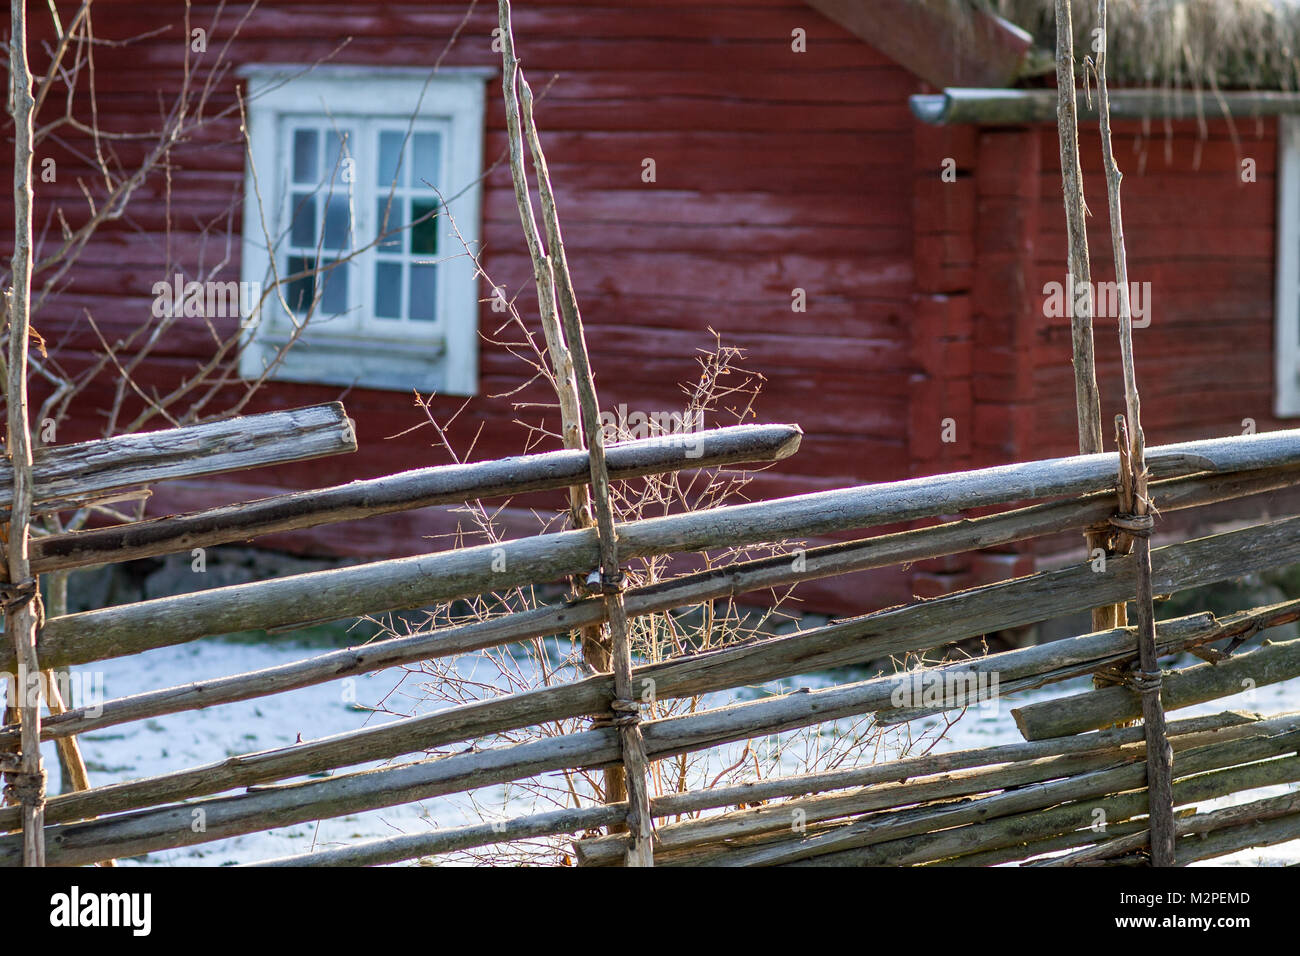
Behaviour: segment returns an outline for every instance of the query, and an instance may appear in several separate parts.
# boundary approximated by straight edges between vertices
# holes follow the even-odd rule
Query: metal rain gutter
[[[1117,119],[1169,118],[1174,119],[1213,119],[1227,117],[1252,117],[1300,114],[1300,93],[1269,91],[1206,92],[1202,90],[1129,89],[1111,91],[1111,115]],[[939,94],[919,94],[910,97],[910,108],[917,119],[932,125],[1018,125],[1057,122],[1057,94],[1055,89],[1016,90],[993,88],[948,88]],[[1094,93],[1090,104],[1084,92],[1078,94],[1079,119],[1095,118],[1097,98]]]

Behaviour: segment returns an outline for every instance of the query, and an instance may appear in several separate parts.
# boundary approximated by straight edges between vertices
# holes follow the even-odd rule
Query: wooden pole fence
[[[33,542],[33,567],[40,571],[92,566],[247,540],[254,537],[469,500],[558,489],[587,482],[588,456],[585,451],[564,451],[413,470],[377,478],[235,504],[201,512],[45,537]],[[687,467],[698,468],[784,460],[798,450],[802,432],[793,425],[748,425],[706,430],[681,439],[646,439],[610,446],[608,462],[612,480],[627,480]]]
[[[107,439],[38,449],[33,454],[33,506],[36,511],[73,508],[76,503],[112,492],[167,480],[189,479],[352,452],[357,448],[355,434],[341,404],[335,402],[286,411],[263,413],[161,431],[135,433]],[[0,511],[7,513],[12,503],[13,470],[7,463],[0,463]]]
[[[125,722],[258,697],[380,669],[545,636],[603,620],[603,602],[588,600],[571,605],[541,608],[500,618],[403,636],[238,675],[189,683],[98,703],[49,717],[42,725],[46,740]],[[1084,499],[1049,503],[1005,513],[807,550],[798,566],[785,556],[752,560],[629,591],[625,602],[629,615],[644,615],[708,600],[738,596],[746,592],[1010,542],[1053,531],[1078,529],[1106,518],[1113,508],[1111,495],[1102,492]],[[1286,469],[1173,479],[1151,486],[1165,512],[1286,486],[1296,477]],[[17,737],[0,728],[0,745]]]
[[[67,666],[238,630],[273,629],[410,608],[588,572],[600,562],[598,536],[594,529],[561,533],[220,588],[50,619],[43,634],[41,653],[50,666]],[[764,542],[909,519],[1012,500],[1093,491],[1114,482],[1106,467],[1117,468],[1117,454],[1061,459],[1061,474],[1054,477],[1047,461],[976,471],[969,488],[953,475],[839,490],[636,521],[617,528],[622,559]],[[1270,436],[1244,436],[1240,440],[1188,443],[1148,457],[1187,467],[1190,455],[1203,470],[1241,470],[1291,464],[1300,456],[1300,433],[1275,433]],[[1123,568],[1129,557],[1108,563]],[[0,668],[12,661],[0,657]]]
[[[1162,681],[1161,696],[1164,709],[1178,709],[1300,676],[1300,638],[1263,647],[1213,664],[1205,663],[1167,673]],[[1112,722],[1133,719],[1141,714],[1141,703],[1126,687],[1108,687],[1061,699],[1023,706],[1011,712],[1025,739],[1044,739],[1085,732]]]
[[[1066,738],[1063,751],[1054,743],[1020,744],[915,757],[847,770],[773,778],[725,787],[652,797],[652,810],[656,817],[675,816],[723,806],[741,806],[759,801],[874,784],[895,783],[972,766],[988,767],[1001,763],[1029,762],[1067,755],[1105,753],[1127,743],[1142,746],[1139,731],[1119,730],[1090,735],[1092,739]],[[574,832],[604,826],[625,812],[616,807],[593,806],[542,813],[497,822],[361,842],[352,846],[278,858],[249,864],[255,866],[332,866],[379,865],[493,844],[502,840]],[[1240,733],[1253,720],[1243,715],[1227,713],[1175,722],[1169,728],[1180,745],[1228,728]],[[625,844],[628,837],[617,834],[578,844],[583,847],[610,842]]]

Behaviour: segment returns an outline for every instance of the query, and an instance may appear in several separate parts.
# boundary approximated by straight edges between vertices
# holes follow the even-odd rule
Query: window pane
[[[312,267],[312,260],[304,256],[289,256],[286,268],[286,277],[307,273],[299,278],[290,279],[286,284],[286,300],[292,312],[299,315],[307,314],[315,295],[314,275],[309,271]]]
[[[386,187],[393,184],[399,173],[399,165],[404,137],[403,133],[395,131],[382,131],[379,136],[379,157],[378,176],[376,184],[381,187]],[[403,184],[398,182],[398,187]]]
[[[293,182],[298,183],[317,183],[318,134],[316,130],[300,129],[294,131],[293,156]]]
[[[324,144],[325,150],[324,160],[325,166],[320,177],[321,182],[349,182],[345,175],[349,170],[345,163],[351,160],[353,136],[350,128],[342,127],[326,131]]]
[[[437,234],[438,224],[436,216],[430,215],[438,209],[437,200],[412,200],[411,206],[412,212],[411,222],[416,222],[424,217],[430,217],[411,227],[410,250],[412,254],[427,255],[435,254],[437,250]]]
[[[440,188],[440,167],[439,158],[440,136],[436,133],[418,133],[413,136],[413,159],[411,185],[416,188]]]
[[[400,212],[405,204],[402,199],[394,197],[391,203],[386,195],[377,200],[376,220],[376,238],[388,233],[388,237],[379,241],[377,248],[381,251],[400,252],[402,247],[401,220]]]
[[[436,321],[436,275],[437,267],[432,265],[414,265],[410,266],[410,301],[409,314],[411,319],[421,321]]]
[[[313,248],[317,241],[316,204],[314,197],[306,193],[295,193],[292,198],[292,213],[293,219],[290,237],[291,245],[302,248]]]
[[[378,262],[376,268],[376,291],[375,314],[379,318],[401,319],[402,269],[401,263],[393,262]]]
[[[341,265],[322,261],[321,266],[322,271],[321,276],[322,287],[320,307],[319,311],[327,315],[336,315],[347,311],[348,305],[349,266],[345,264]]]
[[[331,251],[339,251],[349,248],[351,229],[349,202],[347,195],[331,195],[326,202],[324,233],[324,248]]]

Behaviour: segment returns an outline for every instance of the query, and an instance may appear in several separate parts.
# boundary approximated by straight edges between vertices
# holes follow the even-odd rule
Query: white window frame
[[[1278,417],[1300,417],[1300,116],[1280,116],[1278,124],[1277,196],[1277,255],[1275,265],[1275,359],[1276,379],[1275,412]]]
[[[431,77],[426,69],[283,65],[246,66],[239,72],[247,81],[249,156],[245,178],[241,279],[271,287],[273,247],[278,251],[280,276],[284,274],[292,185],[289,180],[292,120],[358,129],[358,141],[352,150],[358,183],[374,179],[375,145],[359,132],[363,125],[413,125],[441,133],[441,182],[436,184],[450,214],[437,216],[437,318],[434,322],[399,321],[384,332],[385,321],[373,317],[375,250],[363,251],[353,263],[354,300],[361,303],[361,314],[340,322],[316,315],[269,376],[276,380],[470,396],[478,392],[479,287],[476,267],[460,243],[479,253],[486,81],[495,71],[487,69],[444,70]],[[259,378],[293,329],[275,294],[268,296],[260,316],[253,316],[240,359],[240,373],[246,379]],[[356,243],[361,246],[373,238],[376,210],[367,186],[354,201]],[[388,196],[387,188],[374,187],[375,195]]]

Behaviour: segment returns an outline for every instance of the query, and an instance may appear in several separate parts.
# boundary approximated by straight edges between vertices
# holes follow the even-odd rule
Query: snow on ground
[[[346,681],[336,681],[267,697],[106,728],[79,738],[95,785],[153,775],[218,761],[230,755],[253,752],[353,730],[391,719],[368,709],[386,697],[392,710],[411,710],[410,702],[391,697],[403,673],[397,668]],[[308,852],[315,849],[410,832],[480,822],[461,798],[452,796],[155,853],[127,862],[148,865],[224,865]],[[320,652],[303,646],[235,642],[212,639],[98,663],[106,699],[190,681],[239,673],[294,661]],[[1009,711],[1013,705],[1081,691],[1087,687],[1087,678],[1007,697],[995,705],[972,708],[933,749],[939,752],[1020,741]],[[1239,708],[1271,714],[1300,709],[1300,679],[1176,712],[1176,718]],[[1242,852],[1215,862],[1245,865],[1276,865],[1300,861],[1300,840],[1282,846]],[[503,786],[480,791],[486,804],[507,805],[515,798]],[[941,728],[939,717],[912,721],[912,737]],[[1285,786],[1254,792],[1241,800],[1270,796],[1290,788]],[[56,767],[53,745],[47,743],[46,760]],[[793,683],[820,686],[826,681],[814,678]],[[475,666],[472,657],[462,660],[462,673]],[[532,805],[520,804],[514,812],[528,812]],[[1206,807],[1225,805],[1233,800],[1219,800]]]

